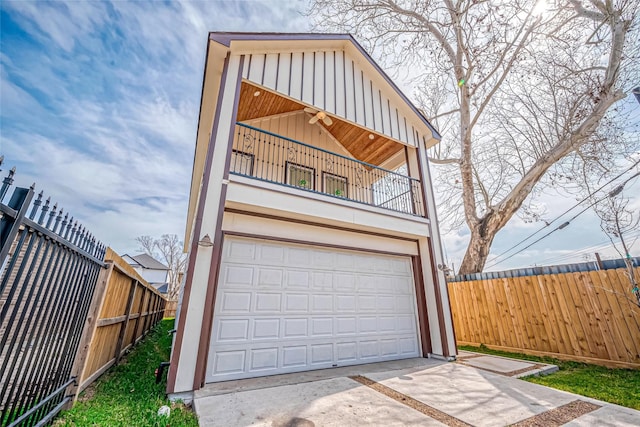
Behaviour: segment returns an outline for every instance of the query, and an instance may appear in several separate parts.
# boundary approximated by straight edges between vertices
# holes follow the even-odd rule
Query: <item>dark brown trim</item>
[[[277,93],[279,91],[278,87],[279,75],[280,61],[280,57],[281,53],[278,53],[277,56],[276,69],[275,84],[274,86]]]
[[[407,174],[408,176],[413,178],[411,169],[409,156],[408,149],[408,148],[405,144],[404,149],[405,159],[405,163],[407,166]],[[419,212],[419,211],[414,193],[410,187],[409,192],[413,209],[413,212]],[[420,186],[421,188],[424,184],[421,180],[420,182]]]
[[[305,52],[301,52],[302,57],[301,60],[301,71],[300,96],[300,100],[304,99],[304,88],[305,68]]]
[[[220,195],[214,237],[213,253],[211,258],[204,309],[200,331],[200,336],[193,385],[193,391],[201,388],[204,384],[206,376],[206,371],[212,326],[215,301],[218,283],[218,274],[221,261],[224,236],[222,230],[222,223],[227,190],[227,185],[223,184]],[[232,150],[235,134],[234,130],[236,121],[242,80],[242,72],[244,61],[244,56],[241,56],[237,75],[237,79],[232,110],[232,115],[227,143],[223,179],[228,180],[229,176]]]
[[[357,100],[357,95],[355,75],[355,64],[353,60],[351,60],[352,84],[353,82],[353,96],[354,118],[354,122],[358,123],[358,118],[357,103],[356,98]]]
[[[433,285],[435,293],[437,314],[442,346],[443,348],[443,356],[447,357],[451,356],[448,346],[448,340],[446,332],[446,327],[444,317],[443,302],[442,295],[439,284],[437,266],[435,261],[432,238],[428,236],[427,241],[429,251],[429,255],[432,275]]]
[[[215,140],[215,135],[212,131],[211,133],[203,175],[203,181],[200,193],[200,198],[197,213],[193,225],[194,229],[191,240],[191,244],[182,299],[180,312],[176,334],[171,356],[167,382],[167,393],[173,393],[175,390],[175,386],[182,345],[185,332],[185,326],[193,280],[194,268],[198,250],[198,246],[204,213],[204,207],[209,184],[209,178],[211,173]],[[228,68],[230,54],[227,54],[224,63],[220,83],[216,108],[212,129],[217,129]]]
[[[315,106],[315,94],[316,74],[316,53],[314,50],[313,54],[313,58],[312,67],[313,68],[312,75],[312,100],[311,104]]]
[[[426,358],[432,351],[432,346],[428,318],[424,278],[420,258],[419,256],[412,256],[412,266],[414,278],[416,301],[418,312],[419,334],[420,332],[422,355]]]
[[[322,52],[323,56],[323,108],[325,111],[328,110],[327,105],[327,57],[326,52]],[[335,70],[335,66],[334,64],[334,68]],[[334,108],[334,112],[335,114],[335,110]],[[335,87],[335,82],[334,85]]]
[[[426,186],[428,182],[431,190],[432,190],[431,182],[425,180],[424,172],[422,166],[420,151],[422,148],[419,143],[418,146],[415,148],[416,160],[418,168],[418,174],[420,179],[421,185],[422,200],[424,211],[424,217],[430,219],[431,224],[431,217],[429,213],[427,198]],[[430,227],[430,228],[432,232],[432,228]]]
[[[320,223],[292,218],[283,217],[267,214],[231,208],[225,208],[226,212],[234,213],[243,215],[260,217],[270,219],[306,225],[328,228],[334,230],[344,231],[357,233],[404,241],[417,242],[417,239],[408,238],[380,233],[337,226]]]
[[[343,84],[344,98],[343,96],[344,104],[344,111],[343,115],[346,119],[347,117],[347,111],[348,113],[347,104],[346,81],[346,75],[347,71],[346,66],[347,68],[346,61],[346,54],[344,50],[342,52],[342,58]]]
[[[339,245],[295,239],[285,238],[273,236],[229,231],[223,232],[227,236],[232,236],[274,241],[304,245],[310,245],[319,247],[323,247],[361,252],[365,252],[386,255],[405,257],[411,257],[412,255],[404,253],[401,253],[356,247]]]
[[[428,206],[426,188],[427,182],[429,185],[429,189],[433,192],[430,174],[428,168],[428,157],[425,155],[426,172],[429,178],[427,181],[423,173],[421,151],[425,147],[419,143],[416,148],[417,162],[419,167],[419,171],[422,184],[421,187],[423,192],[425,216],[430,219],[429,226],[431,235],[428,239],[429,248],[433,266],[437,267],[435,260],[435,249],[433,245],[432,237],[434,233],[434,227],[438,233],[439,231],[437,216],[437,212],[433,212],[433,215],[430,215]],[[453,339],[454,339],[454,350],[457,339],[453,323],[453,319],[451,319]],[[447,287],[447,303],[450,315],[452,316],[451,305]],[[443,301],[439,297],[437,301],[441,310]],[[437,270],[433,269],[434,272],[437,279]],[[439,288],[437,286],[438,294],[440,293]],[[441,328],[445,327],[441,324]]]
[[[287,81],[287,93],[286,91],[287,96],[291,97],[291,76],[293,57],[293,53],[289,53],[289,71]]]
[[[253,55],[252,54],[248,54],[250,55],[247,55],[249,60],[248,61],[247,77],[245,78],[249,79],[250,77],[251,68],[252,64],[252,59]]]
[[[333,95],[334,99],[333,104],[333,110],[337,115],[337,77],[336,56],[336,51],[332,51],[333,57]]]

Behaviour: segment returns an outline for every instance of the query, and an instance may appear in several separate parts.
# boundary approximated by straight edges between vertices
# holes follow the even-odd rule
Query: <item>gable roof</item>
[[[125,254],[125,256],[128,256],[142,266],[143,268],[161,270],[169,270],[169,267],[168,267],[159,261],[152,257],[147,254],[142,254],[132,256]]]
[[[251,50],[264,49],[265,52],[284,49],[290,51],[294,42],[322,42],[324,47],[331,48],[330,42],[350,42],[362,56],[396,93],[412,111],[415,115],[431,132],[434,139],[441,140],[441,135],[422,113],[406,96],[370,55],[363,48],[351,34],[345,33],[258,33],[236,32],[209,32],[209,39],[227,48],[231,47],[232,42],[240,43],[245,42],[251,46]],[[243,45],[239,50],[246,49]]]

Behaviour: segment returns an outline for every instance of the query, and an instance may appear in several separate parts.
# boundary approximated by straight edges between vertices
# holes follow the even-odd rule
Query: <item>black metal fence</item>
[[[73,398],[65,392],[76,380],[71,374],[80,338],[104,257],[105,247],[85,229],[55,205],[51,206],[50,199],[43,201],[42,191],[34,198],[34,186],[27,188],[15,187],[6,205],[4,200],[14,181],[15,167],[3,180],[0,193],[0,426],[19,426],[46,425]]]
[[[420,183],[417,179],[345,156],[316,147],[279,135],[244,124],[237,123],[230,169],[231,173],[323,194],[396,211],[421,216],[425,215]]]

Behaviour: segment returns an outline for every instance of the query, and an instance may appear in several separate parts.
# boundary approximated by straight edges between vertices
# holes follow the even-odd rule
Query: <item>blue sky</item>
[[[157,236],[164,233],[183,235],[192,165],[205,50],[208,31],[269,31],[292,32],[309,31],[308,19],[299,13],[306,7],[306,1],[217,1],[188,3],[104,1],[42,2],[1,0],[0,5],[1,22],[0,57],[0,152],[6,156],[5,170],[15,164],[18,171],[16,183],[24,187],[34,182],[64,208],[78,218],[101,240],[121,253],[135,252],[135,236],[146,234]],[[513,267],[548,260],[549,265],[567,254],[575,255],[561,261],[581,260],[577,250],[608,241],[591,215],[584,215],[559,237],[550,239],[498,267]],[[494,248],[496,254],[542,225],[516,221],[498,236]],[[465,245],[465,231],[445,235],[448,257],[459,264]],[[541,203],[549,204],[550,218],[576,201],[569,198],[559,204],[556,194],[541,198]],[[411,97],[411,88],[398,81]]]

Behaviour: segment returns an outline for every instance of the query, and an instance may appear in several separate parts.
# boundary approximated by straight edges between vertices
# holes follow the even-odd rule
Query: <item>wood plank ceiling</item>
[[[375,134],[373,141],[369,136],[372,132],[331,115],[333,122],[330,126],[317,122],[325,128],[357,159],[375,165],[379,165],[403,149],[403,145],[391,139]],[[305,109],[304,105],[244,81],[242,81],[237,119],[239,122]],[[258,96],[253,95],[258,91],[260,92]]]

